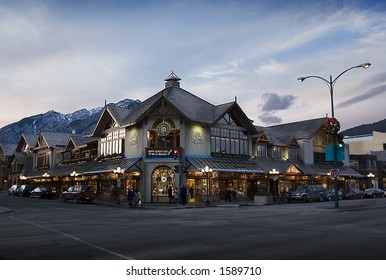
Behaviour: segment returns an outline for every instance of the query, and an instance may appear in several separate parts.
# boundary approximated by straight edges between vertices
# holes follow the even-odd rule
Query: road
[[[109,206],[97,204],[87,204],[63,203],[58,200],[42,200],[9,196],[4,191],[0,195],[0,206],[11,210],[0,214],[0,259],[9,260],[118,260],[130,259],[141,260],[302,260],[359,260],[386,259],[386,198],[340,201],[340,209],[334,209],[334,202],[297,203],[268,205],[264,206],[183,208],[169,207],[157,207],[138,209],[130,209],[124,206]]]

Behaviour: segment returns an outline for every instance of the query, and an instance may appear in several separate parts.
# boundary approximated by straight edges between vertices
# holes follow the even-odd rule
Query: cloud
[[[372,89],[361,95],[359,95],[343,102],[337,104],[336,108],[341,108],[350,106],[368,99],[374,98],[376,96],[386,93],[386,85],[383,85]]]
[[[274,93],[266,93],[262,95],[263,104],[258,105],[261,106],[261,111],[266,111],[283,110],[288,109],[294,102],[297,97],[296,97],[292,95],[285,95],[279,96],[278,94]]]
[[[226,65],[221,65],[213,66],[208,69],[204,70],[200,70],[197,74],[192,75],[193,77],[208,78],[214,78],[220,76],[224,76],[241,73],[243,71],[240,67],[240,62],[236,61],[230,63]]]
[[[287,67],[273,59],[269,59],[268,61],[264,62],[264,64],[257,68],[255,71],[256,72],[260,74],[264,74],[279,73],[285,72],[287,69]]]
[[[266,113],[261,115],[258,117],[263,123],[270,125],[273,124],[277,124],[282,122],[282,120],[281,118],[274,115],[270,113]]]

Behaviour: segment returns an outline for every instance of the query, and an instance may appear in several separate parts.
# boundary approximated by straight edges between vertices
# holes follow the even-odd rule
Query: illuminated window
[[[105,135],[105,137],[100,138],[100,149],[101,155],[105,156],[124,153],[124,151],[125,129],[121,129],[109,132]]]
[[[249,155],[249,149],[247,133],[245,131],[235,130],[223,128],[219,128],[213,127],[215,128],[211,128],[211,152],[214,153],[230,154],[245,155]]]

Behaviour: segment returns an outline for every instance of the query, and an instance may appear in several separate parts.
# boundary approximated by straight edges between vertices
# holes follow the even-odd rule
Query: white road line
[[[134,259],[129,257],[112,251],[107,249],[90,243],[74,236],[48,227],[31,222],[13,217],[14,216],[8,216],[13,219],[24,223],[33,225],[40,228],[56,233],[61,235],[79,242],[87,245],[94,248],[105,252],[115,256],[119,257],[123,259],[130,260],[136,260]]]

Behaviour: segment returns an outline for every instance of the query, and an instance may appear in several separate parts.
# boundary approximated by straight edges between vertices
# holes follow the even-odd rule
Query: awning
[[[350,167],[342,166],[338,166],[335,168],[339,170],[339,175],[343,177],[348,177],[363,178],[364,176],[356,171]],[[331,165],[310,165],[311,168],[314,169],[317,174],[323,176],[327,175],[333,168],[333,166]]]
[[[304,164],[300,162],[286,160],[276,159],[254,159],[261,168],[268,174],[271,170],[275,169],[280,172],[278,173],[281,174],[289,174],[288,172],[291,167],[296,168],[294,169],[298,171],[295,173],[310,175],[317,175],[316,171],[311,168],[311,167]]]
[[[28,178],[41,178],[44,173],[46,173],[51,177],[59,177],[70,176],[71,173],[75,171],[78,175],[87,175],[108,173],[112,172],[119,167],[126,171],[139,171],[139,169],[134,165],[139,162],[142,158],[141,156],[134,156],[136,157],[131,157],[111,159],[74,164],[64,165],[59,165],[53,168],[50,168],[35,170],[24,175]]]
[[[141,156],[136,156],[138,157],[128,157],[119,159],[103,160],[105,161],[94,162],[93,166],[92,166],[87,170],[86,170],[82,173],[86,175],[89,174],[95,174],[108,173],[112,172],[119,167],[124,170],[127,171],[138,171],[138,167],[136,170],[130,170],[135,164],[139,162],[142,158]]]
[[[214,172],[237,173],[265,173],[255,161],[251,159],[247,158],[235,158],[217,157],[199,156],[195,156],[187,155],[186,158],[187,161],[190,162],[195,169],[200,171],[206,166],[210,167]]]

